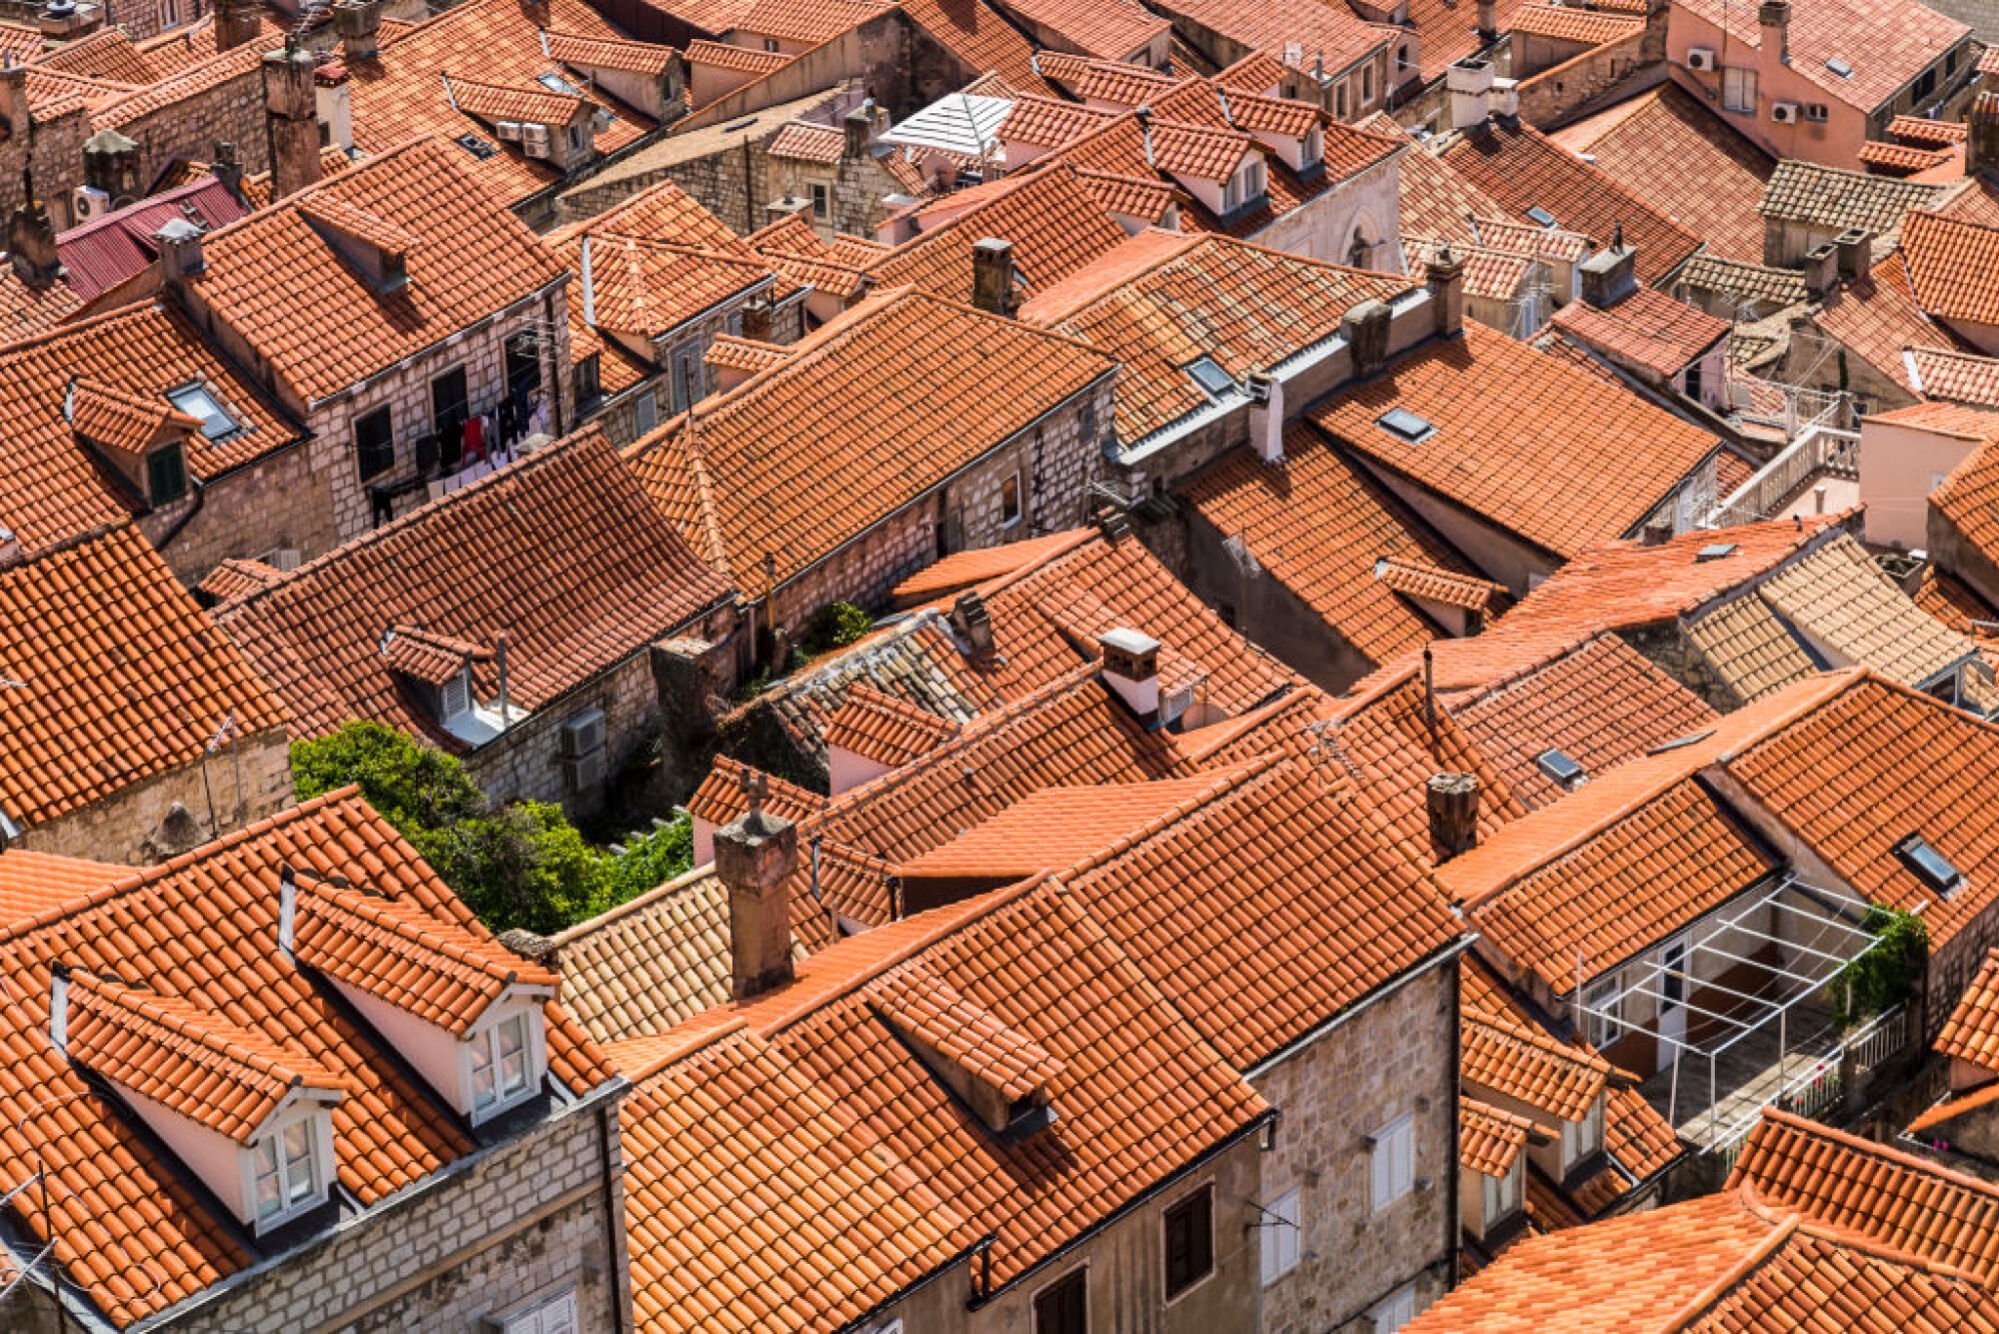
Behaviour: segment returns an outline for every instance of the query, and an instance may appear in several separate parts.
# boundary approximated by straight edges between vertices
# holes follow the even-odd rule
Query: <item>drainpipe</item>
[[[499,705],[502,732],[506,731],[510,725],[508,660],[507,655],[507,634],[502,630],[496,637],[496,647]]]

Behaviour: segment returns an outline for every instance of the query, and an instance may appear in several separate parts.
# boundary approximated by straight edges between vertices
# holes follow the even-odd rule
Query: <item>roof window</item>
[[[476,159],[482,161],[490,159],[498,153],[497,145],[475,134],[467,133],[456,137],[456,142]]]
[[[1184,370],[1206,394],[1217,399],[1237,388],[1236,381],[1211,357],[1203,355],[1187,365]]]
[[[1827,68],[1836,75],[1844,79],[1851,78],[1854,72],[1854,68],[1850,62],[1840,57],[1828,58],[1825,63]]]
[[[1895,847],[1896,854],[1909,869],[1931,889],[1947,897],[1954,893],[1962,884],[1963,875],[1954,865],[1919,834],[1912,834]]]
[[[222,439],[242,429],[241,424],[233,418],[209,389],[199,382],[168,391],[165,398],[178,410],[200,421],[202,436],[211,441]]]
[[[544,87],[555,93],[576,96],[583,96],[582,91],[555,72],[549,71],[536,76],[536,81]]]
[[[1525,216],[1544,228],[1551,229],[1556,228],[1558,224],[1556,217],[1545,209],[1536,206],[1525,210]]]
[[[1395,407],[1377,418],[1377,424],[1391,434],[1408,443],[1420,443],[1436,433],[1436,427],[1425,418],[1404,408]]]
[[[1737,544],[1731,543],[1713,543],[1703,547],[1696,553],[1696,562],[1708,562],[1725,558],[1735,553],[1737,549]]]
[[[1566,789],[1572,789],[1581,784],[1585,777],[1585,771],[1582,765],[1559,749],[1551,748],[1537,756],[1536,763],[1541,772]]]

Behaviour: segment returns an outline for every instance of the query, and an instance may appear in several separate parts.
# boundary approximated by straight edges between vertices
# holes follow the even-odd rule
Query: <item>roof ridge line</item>
[[[1084,547],[1093,539],[1103,540],[1107,546],[1115,546],[1098,530],[1087,525],[1070,531],[1069,539],[1009,572],[995,576],[984,583],[972,585],[983,598],[1012,587],[1029,576],[1043,571],[1056,561]]]
[[[590,932],[620,920],[687,889],[700,881],[714,876],[713,862],[695,866],[594,917],[572,924],[556,934],[545,938],[557,950]]]
[[[1702,1314],[1728,1297],[1736,1286],[1752,1272],[1766,1263],[1787,1243],[1798,1230],[1799,1216],[1791,1212],[1782,1221],[1770,1220],[1775,1224],[1736,1263],[1725,1270],[1692,1298],[1665,1319],[1660,1328],[1661,1334],[1667,1334],[1686,1329]]]
[[[1102,848],[1052,876],[1059,883],[1065,883],[1065,877],[1082,877],[1105,866],[1162,834],[1196,812],[1223,800],[1248,787],[1264,774],[1289,761],[1279,752],[1274,751],[1221,771],[1198,791]]]

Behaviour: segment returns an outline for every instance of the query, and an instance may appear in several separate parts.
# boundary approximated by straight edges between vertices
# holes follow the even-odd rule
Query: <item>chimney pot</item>
[[[1477,822],[1479,806],[1479,782],[1475,775],[1462,773],[1440,773],[1428,778],[1426,785],[1426,804],[1435,859],[1440,863],[1471,849],[1477,843]]]
[[[1871,267],[1873,235],[1855,228],[1839,235],[1833,243],[1838,248],[1838,271],[1841,278],[1848,281],[1856,281],[1865,275]]]
[[[1440,243],[1426,268],[1426,275],[1436,309],[1436,332],[1443,337],[1453,337],[1462,333],[1464,313],[1464,282],[1466,263],[1447,243]]]
[[[335,30],[341,41],[342,59],[348,63],[372,58],[378,54],[381,0],[340,0],[332,6]]]
[[[987,236],[973,245],[973,304],[977,309],[1004,317],[1011,317],[1015,309],[1015,271],[1012,242]]]
[[[1352,375],[1355,380],[1368,379],[1386,363],[1392,311],[1387,304],[1377,299],[1369,299],[1358,304],[1346,312],[1341,321],[1341,335],[1347,340],[1352,361]]]
[[[1759,26],[1764,30],[1764,48],[1768,49],[1770,42],[1770,33],[1774,30],[1776,47],[1780,62],[1789,63],[1788,40],[1788,25],[1791,9],[1790,0],[1762,0],[1758,9]]]
[[[1099,642],[1104,681],[1136,717],[1149,724],[1158,718],[1160,706],[1158,670],[1160,642],[1134,629],[1119,627],[1103,633]]]
[[[184,218],[174,218],[162,225],[152,238],[157,250],[162,285],[169,288],[177,287],[189,276],[200,272],[204,268],[202,227]]]
[[[1600,309],[1609,309],[1636,289],[1635,260],[1636,248],[1614,244],[1585,259],[1580,268],[1581,297],[1586,303]]]
[[[1476,25],[1477,35],[1482,43],[1491,44],[1497,40],[1496,0],[1476,0]]]
[[[62,272],[55,228],[45,203],[35,195],[31,172],[24,169],[22,176],[22,200],[13,213],[8,230],[8,256],[12,270],[23,284],[34,289],[46,288],[55,282]]]
[[[750,799],[749,812],[714,833],[715,874],[727,891],[729,905],[732,995],[740,1000],[788,983],[793,975],[789,884],[797,862],[797,834],[795,824],[760,809],[766,783],[761,774],[746,774],[744,788]]]

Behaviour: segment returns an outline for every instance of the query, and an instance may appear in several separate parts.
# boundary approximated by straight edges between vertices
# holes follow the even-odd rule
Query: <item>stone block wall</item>
[[[82,145],[92,132],[83,110],[77,109],[47,119],[35,119],[32,136],[13,135],[0,139],[0,217],[10,218],[22,201],[23,169],[31,169],[38,196],[45,200],[58,232],[76,224],[72,206],[73,189],[85,183]]]
[[[18,843],[32,850],[113,863],[145,865],[162,861],[209,840],[212,833],[226,833],[293,805],[287,736],[281,727],[242,738],[211,756],[123,788],[106,798],[26,831]],[[221,718],[196,720],[192,725],[206,727],[221,723]]]
[[[138,144],[141,188],[149,186],[177,157],[209,162],[219,141],[235,144],[247,176],[269,170],[270,156],[260,67],[252,63],[242,72],[118,126],[119,131]],[[80,156],[77,168],[80,177],[82,167]]]
[[[136,40],[156,36],[168,29],[164,21],[166,17],[159,0],[106,0],[104,11],[104,26],[121,26]],[[183,27],[206,15],[213,7],[209,0],[176,0],[174,18],[176,27]]]
[[[144,516],[139,525],[183,583],[194,586],[225,557],[261,557],[275,548],[295,548],[307,560],[338,545],[327,446],[318,440],[302,440],[208,483],[198,508],[179,506]]]
[[[1418,1310],[1435,1300],[1450,1285],[1457,1238],[1457,965],[1452,962],[1429,970],[1373,1003],[1313,1045],[1251,1080],[1281,1113],[1276,1148],[1263,1157],[1260,1201],[1271,1202],[1295,1187],[1300,1189],[1300,1264],[1262,1290],[1262,1329],[1271,1334],[1334,1330],[1365,1334],[1368,1310],[1406,1284],[1415,1283]],[[1416,1188],[1377,1213],[1371,1210],[1369,1136],[1405,1113],[1414,1116]]]
[[[1518,88],[1520,118],[1537,127],[1551,127],[1568,121],[1593,108],[1605,95],[1633,78],[1645,63],[1647,47],[1657,42],[1650,28],[1642,28],[1628,37],[1577,52],[1574,43],[1558,42],[1528,34],[1513,34],[1512,44],[1513,69],[1532,71],[1529,75],[1514,74],[1520,81]],[[1663,77],[1663,66],[1654,67]]]
[[[480,1322],[574,1286],[581,1334],[606,1334],[631,1327],[621,1163],[614,1094],[593,1099],[404,1192],[206,1299],[195,1298],[162,1324],[169,1329],[255,1331],[353,1330],[358,1334],[416,1331],[456,1334],[481,1328]]]

